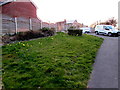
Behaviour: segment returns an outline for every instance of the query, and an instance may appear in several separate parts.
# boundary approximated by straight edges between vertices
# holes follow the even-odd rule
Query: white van
[[[115,30],[115,27],[111,25],[96,25],[95,29],[95,33],[98,35],[101,34],[110,36],[115,35],[117,35],[117,37],[120,33],[116,28]]]
[[[82,31],[82,33],[90,33],[91,31],[89,27],[83,27],[79,29],[83,30]]]

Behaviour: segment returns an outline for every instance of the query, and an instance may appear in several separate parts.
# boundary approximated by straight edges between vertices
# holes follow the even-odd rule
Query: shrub
[[[10,41],[10,37],[7,35],[2,36],[2,39],[1,39],[3,43],[9,43]]]
[[[82,30],[78,29],[68,29],[68,33],[69,35],[80,36],[82,35]]]
[[[3,44],[11,43],[13,41],[18,41],[16,40],[20,41],[27,40],[35,38],[43,37],[52,36],[55,34],[55,29],[54,28],[48,29],[50,28],[45,28],[38,30],[33,30],[35,31],[32,30],[23,32],[19,32],[16,34],[12,34],[14,35],[7,34],[3,36],[2,35],[2,40]]]
[[[53,28],[50,29],[45,27],[40,30],[44,33],[45,36],[53,36],[55,33],[55,29]]]
[[[75,29],[77,27],[74,26],[72,26],[68,29]]]
[[[16,34],[16,39],[19,40],[28,40],[33,38],[44,37],[44,34],[40,31],[34,31],[30,30],[32,31],[20,32]]]
[[[41,29],[44,33],[44,31],[48,31],[49,29],[50,28],[44,27]]]

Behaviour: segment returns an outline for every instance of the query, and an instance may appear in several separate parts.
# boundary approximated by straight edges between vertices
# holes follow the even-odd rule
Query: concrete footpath
[[[97,35],[100,37],[104,38],[104,41],[99,50],[96,57],[92,74],[91,73],[91,78],[88,83],[88,87],[91,88],[118,88],[118,37],[112,37]]]

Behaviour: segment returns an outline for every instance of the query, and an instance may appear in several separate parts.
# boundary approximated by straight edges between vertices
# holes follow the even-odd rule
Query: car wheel
[[[118,32],[117,34],[118,38],[120,36],[120,32]]]
[[[112,33],[108,33],[108,36],[111,37],[112,35]]]
[[[94,33],[97,35],[99,35],[99,33],[97,32]]]

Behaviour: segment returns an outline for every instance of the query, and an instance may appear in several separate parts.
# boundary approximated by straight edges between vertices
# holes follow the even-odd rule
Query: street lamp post
[[[50,28],[50,20],[49,22],[49,30]]]

